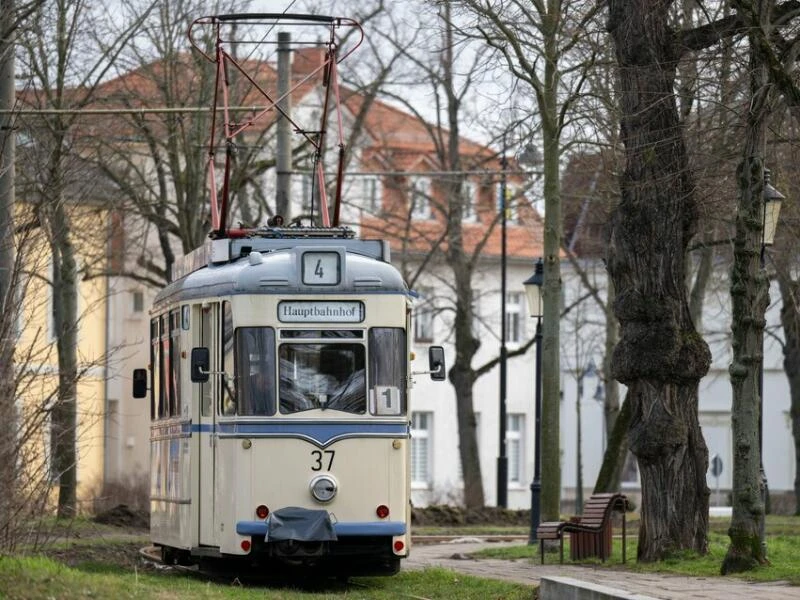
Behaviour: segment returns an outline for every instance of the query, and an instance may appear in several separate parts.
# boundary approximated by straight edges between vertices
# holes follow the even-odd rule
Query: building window
[[[382,190],[381,183],[379,178],[370,176],[363,179],[364,209],[369,215],[376,215],[380,214],[382,206]]]
[[[511,343],[520,343],[522,339],[523,294],[520,292],[507,292],[506,297],[505,309],[506,311],[506,340]]]
[[[464,221],[473,222],[476,220],[477,194],[478,187],[472,181],[464,180],[462,184],[461,192],[462,196],[462,215]]]
[[[621,483],[622,487],[631,488],[639,487],[639,477],[637,461],[634,455],[630,452],[628,452],[621,476]]]
[[[49,265],[49,280],[47,302],[47,341],[51,343],[55,342],[58,336],[56,320],[56,294],[55,267],[52,261]]]
[[[304,174],[301,178],[301,183],[302,189],[300,207],[300,216],[308,218],[312,214],[314,197],[315,192],[314,179],[312,174]]]
[[[419,288],[419,303],[414,312],[414,338],[416,342],[431,342],[433,339],[433,317],[435,309],[433,299],[433,292],[432,288]]]
[[[410,190],[410,210],[411,218],[426,220],[431,218],[431,209],[430,196],[431,186],[429,178],[414,178],[411,183]]]
[[[508,200],[508,212],[507,217],[510,222],[517,224],[521,224],[519,207],[522,200],[521,191],[515,186],[508,186],[507,194]]]
[[[518,484],[522,483],[523,479],[523,458],[524,454],[522,444],[524,429],[524,414],[507,414],[506,445],[508,464],[508,482]]]
[[[430,487],[432,481],[431,472],[431,436],[433,416],[432,412],[413,412],[411,423],[411,475],[412,485]]]
[[[506,212],[506,218],[508,222],[520,224],[520,218],[518,209],[521,198],[520,191],[514,186],[506,184],[505,204],[502,201],[502,184],[498,183],[496,189],[497,209],[499,213],[505,206]]]
[[[134,313],[140,313],[144,311],[144,293],[138,290],[132,292],[132,308]]]

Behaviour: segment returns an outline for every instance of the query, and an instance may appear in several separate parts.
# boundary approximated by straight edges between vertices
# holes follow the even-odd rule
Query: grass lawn
[[[502,581],[476,578],[437,568],[403,573],[393,577],[379,578],[354,578],[347,584],[330,580],[268,585],[242,584],[237,580],[218,583],[171,570],[159,571],[150,568],[145,572],[138,568],[127,569],[107,562],[86,562],[70,567],[57,560],[40,556],[27,557],[0,557],[0,598],[11,600],[47,599],[72,600],[92,598],[147,599],[245,599],[316,600],[340,598],[385,600],[401,598],[415,598],[475,600],[490,599],[519,600],[532,598],[534,588]]]
[[[628,563],[622,566],[622,545],[620,537],[615,537],[613,544],[613,557],[605,563],[608,568],[623,568],[635,572],[653,572],[706,577],[720,576],[720,568],[729,544],[729,539],[726,532],[729,522],[728,518],[711,518],[709,530],[709,553],[703,557],[690,552],[656,563],[636,563],[637,533],[636,522],[628,529],[627,548]],[[800,586],[800,517],[771,516],[767,516],[766,539],[770,564],[762,566],[748,572],[732,576],[751,581],[771,581],[784,580]],[[539,563],[539,546],[522,545],[503,548],[491,548],[475,554],[480,557],[515,559],[531,559]],[[545,552],[545,564],[558,564],[558,549],[554,552]],[[566,536],[564,546],[565,564],[569,563],[569,536]],[[597,559],[577,561],[581,564],[603,564]],[[619,535],[619,529],[615,527],[614,533]]]

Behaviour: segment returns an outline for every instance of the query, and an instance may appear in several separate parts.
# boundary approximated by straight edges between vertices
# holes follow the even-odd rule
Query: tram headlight
[[[338,488],[336,480],[331,476],[326,474],[315,477],[310,483],[310,492],[314,499],[322,503],[326,503],[332,500],[336,495]]]

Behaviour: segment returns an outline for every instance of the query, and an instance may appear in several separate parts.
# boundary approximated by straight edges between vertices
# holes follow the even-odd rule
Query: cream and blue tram
[[[211,240],[187,259],[182,273],[157,295],[152,313],[149,398],[151,407],[151,537],[166,562],[196,563],[206,558],[237,558],[254,565],[311,566],[340,576],[395,573],[410,550],[410,476],[409,399],[411,384],[409,333],[412,296],[398,271],[389,263],[386,243],[354,239],[346,228],[287,228],[241,238]],[[443,380],[445,369],[442,347],[430,347],[426,375]],[[147,371],[139,368],[134,376],[134,396],[147,395]]]

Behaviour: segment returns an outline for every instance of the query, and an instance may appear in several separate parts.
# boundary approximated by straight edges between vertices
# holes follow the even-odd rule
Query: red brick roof
[[[361,140],[363,169],[379,171],[448,171],[447,165],[439,165],[434,136],[445,141],[450,133],[445,129],[439,129],[396,107],[377,99],[371,105],[364,124],[366,134]],[[197,106],[204,74],[208,80],[208,72],[201,73],[200,68],[212,71],[216,66],[196,55],[184,53],[177,57],[168,75],[166,62],[156,62],[142,66],[103,84],[89,108],[125,106],[162,108],[167,98],[187,106]],[[492,222],[497,220],[494,198],[500,164],[498,154],[487,146],[462,137],[459,145],[463,170],[488,171],[491,173],[469,178],[481,188],[477,222],[463,224],[463,237],[466,252],[470,252],[484,242],[482,253],[488,256],[500,256],[500,223],[490,229]],[[395,177],[390,185],[384,184],[384,213],[379,218],[365,217],[361,223],[364,237],[378,236],[389,239],[393,247],[398,249],[404,245],[411,251],[427,251],[445,232],[444,218],[406,222],[407,209],[404,177]],[[507,230],[507,254],[512,257],[533,258],[542,254],[542,222],[531,206],[520,205],[520,224],[509,222]],[[323,48],[295,49],[293,60],[293,78],[297,83],[320,66],[324,54]],[[246,59],[242,64],[248,74],[264,89],[275,93],[276,71],[271,63]],[[129,120],[110,117],[87,118],[88,130],[112,132],[118,137],[135,133]],[[236,77],[238,89],[232,91],[231,104],[265,106],[265,100],[241,77]],[[355,91],[342,87],[341,92],[345,107],[354,115],[366,99]],[[318,78],[314,77],[300,86],[292,99],[295,104],[315,88]],[[271,111],[259,124],[258,131],[267,128],[274,122],[276,111]],[[167,80],[175,88],[168,91],[160,88]],[[21,99],[36,104],[30,94],[22,94]],[[80,96],[81,90],[72,90],[72,94]]]

